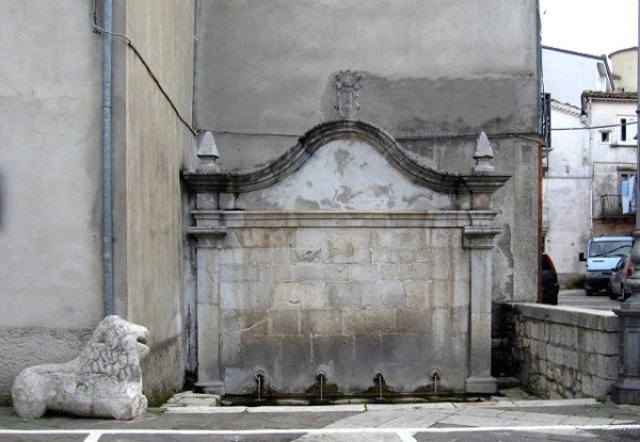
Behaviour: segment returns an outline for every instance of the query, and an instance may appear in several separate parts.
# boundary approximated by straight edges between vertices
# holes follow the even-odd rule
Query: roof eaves
[[[606,55],[596,55],[578,52],[576,51],[569,50],[557,48],[543,45],[542,49],[550,50],[563,53],[589,58],[600,60],[606,59]]]

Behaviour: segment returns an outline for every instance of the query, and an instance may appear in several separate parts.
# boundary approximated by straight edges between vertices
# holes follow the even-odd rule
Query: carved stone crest
[[[337,96],[337,104],[335,107],[338,111],[341,117],[347,119],[353,119],[356,113],[361,107],[358,101],[359,95],[359,91],[362,87],[361,80],[361,76],[356,72],[352,72],[350,69],[345,71],[340,71],[335,77],[335,85]]]

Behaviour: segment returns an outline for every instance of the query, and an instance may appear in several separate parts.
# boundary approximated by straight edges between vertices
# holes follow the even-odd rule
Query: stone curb
[[[591,398],[581,399],[544,400],[496,400],[473,403],[459,403],[449,402],[426,404],[360,404],[316,406],[272,406],[250,407],[239,406],[225,407],[193,406],[162,406],[166,413],[187,414],[239,413],[305,413],[328,412],[356,412],[392,410],[398,410],[402,409],[414,410],[474,408],[496,408],[507,407],[514,408],[537,407],[564,407],[598,405],[598,400]]]

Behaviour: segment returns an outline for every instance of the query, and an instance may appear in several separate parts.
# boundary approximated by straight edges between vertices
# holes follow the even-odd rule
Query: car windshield
[[[589,257],[608,257],[625,256],[629,254],[631,249],[631,245],[629,241],[608,241],[604,242],[592,242],[589,252]]]

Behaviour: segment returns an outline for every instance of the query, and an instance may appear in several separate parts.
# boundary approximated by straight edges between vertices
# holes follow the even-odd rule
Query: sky
[[[617,50],[638,46],[638,0],[539,0],[541,20],[542,45],[595,55],[609,54]]]

